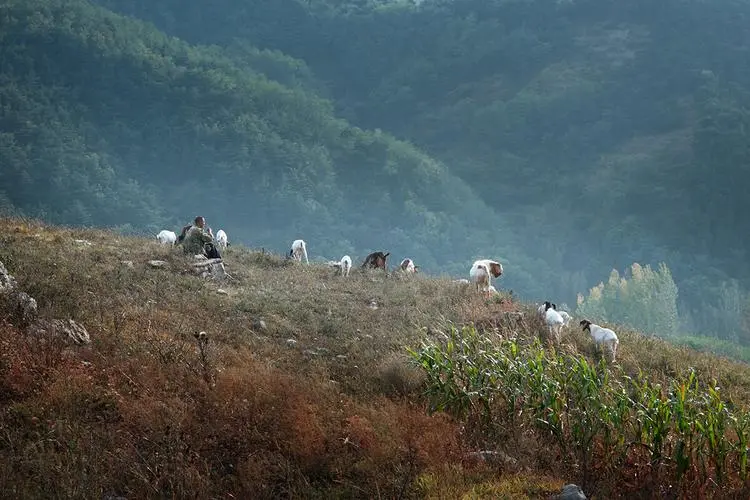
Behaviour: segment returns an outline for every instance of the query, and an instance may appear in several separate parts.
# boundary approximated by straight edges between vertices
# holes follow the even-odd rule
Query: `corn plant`
[[[453,339],[449,338],[444,346],[423,343],[418,351],[407,351],[422,369],[423,368],[427,376],[426,393],[430,400],[430,411],[446,411],[460,417],[468,411],[469,401],[467,394],[460,390],[453,375],[454,371],[452,355],[454,350]]]
[[[515,430],[527,426],[545,438],[553,438],[563,457],[573,458],[581,464],[584,483],[592,472],[616,471],[626,457],[631,445],[638,445],[649,451],[654,485],[673,479],[682,485],[690,470],[695,470],[704,484],[708,477],[708,468],[713,466],[717,485],[726,483],[727,468],[737,466],[732,472],[745,482],[748,475],[748,445],[750,441],[750,414],[741,412],[733,414],[722,399],[716,384],[703,392],[695,372],[691,370],[671,383],[667,391],[640,374],[635,379],[614,371],[603,362],[592,364],[584,357],[550,353],[536,339],[532,345],[522,346],[512,341],[495,342],[483,336],[471,326],[459,330],[452,328],[436,342],[423,342],[419,348],[409,352],[414,362],[425,371],[431,411],[447,411],[471,424],[477,422],[482,425],[473,428],[482,433],[482,439],[500,437],[487,433],[503,426]],[[659,480],[665,465],[674,463],[674,477]],[[593,456],[598,449],[602,449],[601,456]]]
[[[676,466],[676,481],[681,481],[690,467],[694,451],[695,431],[695,425],[697,414],[696,400],[697,396],[697,381],[695,371],[691,369],[686,379],[680,379],[673,381],[670,395],[673,419],[673,426],[676,439],[673,456]]]
[[[748,459],[748,442],[750,438],[750,413],[744,412],[738,416],[730,415],[730,421],[736,436],[736,440],[734,443],[733,450],[737,457],[737,461],[739,468],[740,478],[744,483],[747,479]]]
[[[452,327],[444,337],[443,345],[423,342],[418,350],[407,350],[412,358],[427,374],[427,395],[430,399],[432,411],[446,411],[458,417],[466,417],[471,413],[473,417],[478,417],[484,422],[491,420],[491,407],[499,375],[491,369],[497,362],[491,343],[481,337],[473,327],[465,327],[460,331]]]
[[[592,449],[595,439],[603,429],[604,423],[602,419],[604,394],[608,386],[608,373],[603,363],[601,371],[597,371],[596,365],[591,364],[583,357],[570,359],[568,371],[568,379],[566,384],[567,410],[571,444],[581,465],[584,484],[588,481],[589,466],[591,461]]]
[[[650,463],[652,468],[654,483],[658,482],[659,478],[660,468],[663,462],[664,447],[671,429],[672,419],[672,409],[669,401],[663,394],[661,384],[652,385],[641,375],[636,383],[633,403],[636,414],[636,419],[639,423],[637,436],[641,444],[647,448],[651,454]]]
[[[537,348],[526,361],[526,376],[525,385],[528,396],[527,403],[536,428],[553,437],[563,455],[567,454],[569,449],[566,437],[567,428],[564,418],[566,414],[566,401],[564,387],[560,377],[556,376],[561,363],[559,358],[546,358],[537,338],[536,343]]]
[[[627,451],[625,430],[630,423],[632,414],[631,401],[626,389],[620,381],[610,379],[602,396],[602,401],[599,408],[599,417],[602,423],[601,441],[604,465],[610,468],[615,468],[623,462]]]
[[[516,424],[516,417],[524,400],[524,381],[526,377],[524,369],[523,359],[520,355],[519,345],[514,341],[503,343],[498,351],[491,356],[492,362],[488,364],[488,368],[496,373],[497,383],[500,387],[499,395],[502,399],[504,411],[504,420],[513,428]]]
[[[720,391],[715,382],[708,388],[708,392],[703,398],[703,407],[696,421],[696,428],[701,435],[704,443],[708,449],[708,456],[714,466],[716,482],[720,485],[723,483],[726,458],[730,450],[730,445],[725,433],[729,422],[729,413],[720,396]]]

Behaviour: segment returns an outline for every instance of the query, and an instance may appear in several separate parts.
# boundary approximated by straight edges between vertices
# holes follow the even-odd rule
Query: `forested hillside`
[[[332,96],[341,114],[362,128],[380,128],[412,142],[446,164],[451,173],[461,178],[509,223],[511,233],[521,237],[521,250],[554,270],[554,278],[534,267],[534,277],[551,285],[544,293],[569,298],[606,277],[612,268],[622,269],[634,262],[668,262],[678,284],[684,328],[731,336],[746,335],[747,288],[750,284],[750,268],[747,257],[748,233],[743,230],[749,180],[750,72],[746,26],[750,3],[741,0],[703,1],[500,0],[350,1],[319,0],[235,1],[211,2],[98,0],[104,5],[154,22],[160,29],[195,43],[219,44],[237,61],[248,45],[279,51],[305,62],[293,79],[287,73],[270,77]]]
[[[465,274],[473,258],[491,255],[517,266],[505,285],[529,293],[544,294],[545,284],[534,279],[529,270],[541,266],[522,254],[512,227],[478,199],[469,187],[433,158],[383,132],[361,130],[336,117],[331,103],[314,93],[319,85],[305,65],[279,53],[258,50],[241,44],[226,52],[216,47],[191,46],[140,21],[125,18],[81,0],[3,1],[0,96],[3,110],[0,126],[0,186],[4,205],[22,213],[59,223],[115,226],[133,232],[155,232],[163,226],[177,228],[201,212],[216,229],[223,227],[235,241],[284,252],[295,237],[308,239],[311,255],[328,259],[348,253],[360,259],[372,250],[389,250],[395,258],[412,257],[427,271]]]

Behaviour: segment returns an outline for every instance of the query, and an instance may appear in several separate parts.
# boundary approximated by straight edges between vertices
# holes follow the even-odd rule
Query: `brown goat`
[[[386,260],[390,253],[390,252],[385,253],[381,252],[374,252],[368,255],[361,266],[361,268],[370,268],[374,269],[381,268],[386,271]]]

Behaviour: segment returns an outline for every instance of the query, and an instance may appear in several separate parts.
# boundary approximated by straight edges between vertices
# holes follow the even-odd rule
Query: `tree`
[[[647,333],[662,335],[672,335],[677,333],[679,323],[677,307],[678,289],[666,264],[661,262],[655,272],[648,264],[644,267],[637,263],[633,263],[628,270],[628,277],[621,277],[617,270],[613,269],[607,283],[601,283],[591,289],[588,296],[578,295],[577,315],[591,319],[600,320],[626,325]]]

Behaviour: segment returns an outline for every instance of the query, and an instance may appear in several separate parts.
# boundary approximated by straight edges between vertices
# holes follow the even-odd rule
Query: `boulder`
[[[586,500],[586,497],[582,490],[578,485],[574,484],[566,484],[562,489],[561,493],[554,498],[557,500]]]
[[[15,290],[17,285],[15,279],[9,273],[2,262],[0,262],[0,293],[7,293]]]
[[[13,325],[32,334],[43,335],[43,334],[64,336],[77,344],[90,344],[90,336],[84,327],[72,320],[63,320],[57,319],[50,321],[38,318],[38,308],[36,300],[28,294],[18,289],[16,280],[8,272],[4,265],[0,261],[0,314],[7,316]]]
[[[192,263],[192,271],[196,274],[202,277],[210,277],[214,279],[224,279],[229,277],[224,266],[222,259],[218,258],[214,259],[208,259],[204,258],[200,259]]]
[[[38,315],[38,309],[36,300],[24,292],[18,289],[16,280],[7,270],[1,261],[0,263],[0,306],[4,314],[9,320],[13,324],[21,328],[26,328],[36,320]]]
[[[70,319],[66,320],[55,319],[51,321],[43,320],[39,320],[29,328],[29,332],[35,335],[60,336],[64,337],[72,341],[77,345],[90,344],[90,337],[86,329],[81,325]]]

